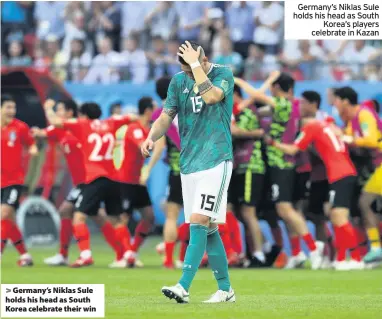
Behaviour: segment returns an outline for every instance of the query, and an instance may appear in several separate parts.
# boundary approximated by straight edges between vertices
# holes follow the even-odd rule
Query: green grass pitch
[[[63,267],[51,268],[42,264],[43,258],[54,254],[54,249],[31,249],[35,264],[32,268],[18,268],[15,264],[17,255],[12,247],[7,247],[1,262],[1,283],[62,283],[105,284],[106,319],[170,319],[174,318],[179,319],[293,319],[375,319],[382,318],[382,269],[346,272],[299,270],[230,270],[231,280],[236,293],[237,302],[233,304],[204,305],[200,302],[210,296],[217,288],[210,269],[203,269],[198,272],[190,292],[191,303],[187,305],[179,305],[165,298],[160,292],[161,286],[175,284],[180,275],[180,270],[167,271],[160,267],[161,260],[153,249],[160,238],[151,238],[142,249],[141,258],[145,265],[145,269],[108,269],[107,265],[113,260],[113,254],[105,244],[93,244],[95,265],[89,268],[73,269]],[[70,259],[77,257],[77,249],[73,247]]]

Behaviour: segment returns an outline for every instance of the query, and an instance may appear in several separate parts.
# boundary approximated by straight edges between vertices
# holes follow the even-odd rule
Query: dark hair
[[[7,48],[5,53],[6,57],[10,58],[11,57],[9,51],[12,43],[14,43],[14,42],[20,45],[21,49],[20,55],[18,56],[23,56],[27,54],[27,52],[25,46],[23,42],[18,40],[13,40],[8,43]]]
[[[146,110],[147,109],[153,109],[154,105],[153,104],[153,99],[150,97],[148,96],[144,96],[146,97],[143,97],[139,100],[138,105],[139,114],[142,115]]]
[[[76,103],[72,100],[71,99],[69,100],[61,100],[57,101],[57,103],[61,103],[63,104],[66,111],[72,111],[73,115],[74,118],[78,117],[78,107]]]
[[[77,38],[75,38],[71,40],[71,43],[76,42],[80,43],[82,48],[80,54],[79,52],[79,56],[83,56],[82,55],[85,51],[85,44],[84,40]],[[71,48],[70,49],[70,54],[69,61],[71,61],[73,57],[73,54]]]
[[[6,94],[2,94],[1,97],[1,107],[3,107],[4,103],[7,102],[15,102],[14,98],[10,95]]]
[[[234,84],[233,92],[236,93],[241,97],[243,97],[242,91],[240,87],[236,84]]]
[[[198,43],[191,41],[189,41],[189,42],[194,50],[198,50],[197,49],[200,45]],[[183,65],[187,65],[186,66],[188,65],[181,56],[178,56],[178,58],[179,62]]]
[[[303,97],[311,103],[316,103],[318,109],[320,108],[321,98],[320,94],[318,92],[314,91],[310,91],[308,90],[309,91],[305,91],[302,93],[302,97]]]
[[[122,103],[121,101],[117,101],[117,102],[112,103],[109,108],[109,115],[113,115],[114,112],[116,108],[120,108],[122,107]]]
[[[82,104],[80,108],[80,112],[84,115],[85,115],[90,119],[98,119],[101,117],[102,113],[102,111],[100,107],[97,103],[92,102],[89,102]]]
[[[157,95],[162,99],[160,100],[165,100],[167,97],[167,92],[172,78],[164,76],[166,77],[164,77],[159,78],[156,82],[156,91]]]
[[[152,37],[152,41],[164,41],[163,37],[159,35],[154,36]]]
[[[334,95],[342,100],[348,99],[346,100],[348,100],[350,104],[354,106],[358,104],[358,95],[356,91],[352,88],[348,86],[344,86],[346,87],[337,88],[334,92]]]
[[[287,73],[282,72],[284,73],[279,74],[281,75],[272,83],[273,87],[275,85],[279,85],[279,86],[283,92],[288,92],[291,88],[292,90],[294,89],[295,81],[292,76]]]

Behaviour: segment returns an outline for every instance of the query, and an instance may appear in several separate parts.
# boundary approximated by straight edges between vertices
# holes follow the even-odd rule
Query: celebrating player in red
[[[327,173],[328,181],[330,185],[329,197],[329,201],[331,205],[330,219],[334,226],[336,242],[337,254],[335,265],[335,270],[350,270],[363,269],[364,267],[359,251],[356,233],[349,221],[349,213],[352,195],[354,189],[356,178],[356,170],[350,159],[347,148],[338,136],[337,128],[333,125],[326,122],[322,122],[312,119],[308,119],[300,134],[293,145],[285,144],[274,141],[272,142],[275,147],[290,155],[294,155],[300,151],[305,151],[311,143],[315,148],[324,163]],[[351,261],[347,262],[345,258],[347,249],[349,249],[352,257]]]
[[[104,202],[107,213],[113,216],[119,216],[122,212],[119,187],[118,183],[110,179],[115,176],[112,158],[112,153],[115,141],[114,132],[122,125],[128,124],[133,120],[130,116],[110,118],[102,121],[98,120],[101,115],[101,109],[96,103],[86,103],[81,106],[81,113],[87,114],[87,118],[74,119],[65,121],[56,115],[53,109],[53,105],[46,105],[46,115],[49,121],[53,126],[62,128],[69,131],[78,138],[82,146],[82,150],[85,170],[84,186],[75,204],[75,211],[73,221],[73,233],[78,243],[79,248],[81,252],[80,256],[72,266],[77,267],[87,266],[93,264],[93,260],[90,248],[90,234],[86,222],[87,216],[96,216],[101,203]],[[108,242],[117,254],[117,261],[121,260],[123,256],[122,246],[117,241],[114,230],[111,226],[107,228],[108,237]]]
[[[138,106],[139,110],[139,120],[129,125],[126,132],[124,142],[124,159],[119,174],[119,180],[122,184],[122,200],[125,212],[130,213],[135,209],[139,209],[143,217],[136,228],[134,236],[134,241],[130,248],[125,255],[129,265],[134,265],[138,251],[154,224],[154,214],[149,194],[145,183],[147,179],[147,175],[143,166],[144,160],[141,154],[140,147],[147,137],[149,132],[152,115],[155,107],[155,103],[151,97],[144,97],[139,100]],[[155,162],[160,158],[157,155],[152,157],[149,162]],[[148,163],[149,167],[153,167],[153,163]]]
[[[21,233],[15,221],[15,212],[18,208],[21,191],[24,183],[25,172],[23,166],[23,148],[28,147],[29,154],[33,156],[37,155],[38,150],[34,140],[30,134],[28,126],[23,122],[16,119],[16,104],[13,98],[4,94],[1,98],[1,253],[3,253],[7,240],[10,239],[21,256],[18,262],[18,266],[29,266],[33,265],[32,259],[25,247]]]

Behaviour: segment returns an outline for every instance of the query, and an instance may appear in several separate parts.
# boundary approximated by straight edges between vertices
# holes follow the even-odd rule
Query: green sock
[[[203,257],[206,247],[208,227],[198,224],[190,224],[190,238],[185,257],[183,266],[181,280],[180,278],[179,282],[186,291],[188,291],[197,271]]]
[[[207,237],[207,249],[208,261],[211,267],[215,277],[217,281],[219,290],[229,291],[231,286],[228,271],[228,263],[226,253],[219,233],[217,228],[209,231]]]

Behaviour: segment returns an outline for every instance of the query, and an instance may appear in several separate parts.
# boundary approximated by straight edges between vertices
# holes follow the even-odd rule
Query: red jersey
[[[141,143],[143,143],[147,137],[149,133],[149,128],[144,127],[140,122],[135,122],[128,126],[125,137],[124,142],[124,159],[120,170],[119,171],[119,180],[124,183],[131,184],[139,184],[140,175],[144,163],[144,159],[141,153],[140,148]]]
[[[337,137],[329,124],[325,122],[314,121],[304,126],[300,135],[295,142],[295,145],[302,151],[306,150],[309,145],[313,144],[325,165],[329,183],[335,182],[347,176],[357,176],[356,170],[349,156],[348,150],[343,142]]]
[[[70,132],[60,128],[57,128],[53,126],[49,126],[46,130],[47,138],[59,144],[64,154],[67,164],[69,170],[71,175],[73,184],[76,185],[81,184],[85,182],[85,175],[84,156],[82,150],[82,145],[78,139]]]
[[[23,151],[24,147],[29,147],[35,143],[33,138],[29,132],[29,128],[26,123],[16,119],[13,119],[9,124],[1,128],[1,186],[2,188],[14,185],[23,185],[25,174],[22,159]]]
[[[129,116],[119,116],[101,120],[75,119],[64,122],[64,129],[72,132],[74,136],[76,136],[81,143],[85,170],[85,183],[89,183],[100,177],[105,177],[111,179],[115,179],[115,171],[113,163],[113,151],[115,144],[115,132],[120,126],[131,123]]]

